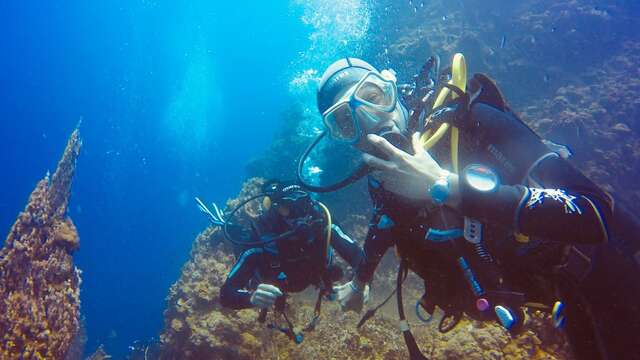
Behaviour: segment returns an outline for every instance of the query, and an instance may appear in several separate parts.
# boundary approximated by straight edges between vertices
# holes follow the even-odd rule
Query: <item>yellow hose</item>
[[[331,241],[332,227],[332,223],[331,214],[329,210],[322,202],[318,201],[318,203],[324,211],[326,216],[327,222],[327,229],[326,242],[325,255],[325,259],[327,259],[329,255],[329,250]]]
[[[462,92],[466,92],[467,74],[467,68],[465,58],[460,52],[454,55],[452,67],[452,79],[453,85],[459,88]],[[459,131],[457,127],[453,126],[451,136],[451,157],[454,173],[459,173],[458,151],[459,147]],[[452,99],[454,99],[459,96],[453,92]]]
[[[431,147],[432,147],[444,136],[447,131],[449,127],[449,123],[444,123],[438,128],[434,134],[429,137],[427,133],[423,134],[421,137],[421,139],[424,149],[428,151]]]
[[[459,53],[454,55],[452,63],[452,78],[448,84],[458,87],[462,92],[466,92],[467,72],[466,62],[463,54]],[[429,136],[428,133],[424,133],[421,137],[421,141],[425,150],[427,151],[437,143],[447,131],[450,125],[444,122],[433,135]],[[459,172],[458,159],[459,135],[459,129],[453,125],[451,135],[451,156],[454,174]],[[439,93],[433,106],[434,109],[442,105],[447,98],[451,93],[450,89],[445,87]],[[452,93],[450,98],[454,99],[458,96],[456,93]]]
[[[453,172],[457,174],[459,173],[458,151],[459,147],[459,130],[456,126],[452,127],[451,138],[451,159],[453,167]]]

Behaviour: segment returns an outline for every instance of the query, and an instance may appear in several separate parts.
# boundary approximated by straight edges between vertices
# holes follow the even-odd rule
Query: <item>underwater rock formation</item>
[[[258,311],[251,309],[236,311],[222,308],[218,300],[219,290],[234,262],[234,257],[225,243],[221,229],[210,227],[198,235],[193,245],[190,259],[183,267],[181,277],[170,289],[165,317],[165,328],[160,337],[163,344],[162,359],[370,359],[404,359],[408,356],[402,336],[398,330],[394,303],[387,304],[378,316],[371,319],[359,330],[355,327],[361,315],[342,312],[336,302],[324,301],[321,319],[314,332],[305,332],[303,344],[297,345],[281,332],[267,328],[274,314],[269,314],[266,325],[258,322]],[[569,359],[570,355],[563,335],[551,327],[550,321],[539,314],[531,314],[531,320],[521,334],[512,338],[507,332],[495,323],[480,323],[466,318],[451,332],[441,335],[437,330],[437,321],[421,326],[417,320],[412,320],[414,333],[423,352],[432,358],[499,359]],[[295,326],[305,327],[312,317],[315,293],[312,289],[289,298],[288,312]],[[396,263],[393,254],[389,252],[376,275],[374,297],[370,305],[377,304],[394,284]],[[354,215],[341,224],[345,230],[361,241],[366,231],[366,216]],[[245,183],[238,199],[228,201],[227,205],[230,209],[249,196],[259,193],[263,180],[254,178]],[[405,284],[406,299],[415,299],[420,295],[421,285],[415,278]],[[242,216],[251,216],[255,213],[250,206]]]
[[[637,135],[640,130],[640,101],[636,95],[640,88],[640,41],[628,41],[621,44],[621,49],[610,57],[604,65],[591,67],[579,74],[583,81],[569,83],[557,89],[555,93],[545,99],[533,103],[523,110],[523,118],[542,136],[569,146],[575,153],[574,163],[589,177],[636,212],[640,211],[640,186],[633,175],[640,167],[640,140]]]
[[[64,359],[79,329],[80,295],[80,270],[74,267],[72,255],[79,245],[79,236],[71,219],[66,215],[74,172],[81,145],[78,128],[72,134],[61,159],[53,176],[48,175],[39,182],[29,198],[27,206],[19,215],[8,236],[0,253],[0,359]]]

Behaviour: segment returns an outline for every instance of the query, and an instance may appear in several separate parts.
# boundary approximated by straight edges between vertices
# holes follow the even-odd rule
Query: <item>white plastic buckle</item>
[[[478,221],[465,216],[464,221],[464,238],[471,243],[476,244],[480,243],[482,239],[482,224]]]
[[[399,327],[402,332],[410,331],[409,330],[409,325],[407,321],[405,320],[401,320],[399,323]]]

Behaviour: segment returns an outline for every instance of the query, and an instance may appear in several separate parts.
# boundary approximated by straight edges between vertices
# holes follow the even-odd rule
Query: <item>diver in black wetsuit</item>
[[[398,98],[394,73],[387,71],[379,72],[366,62],[351,58],[340,60],[329,67],[322,77],[318,93],[318,106],[332,141],[343,142],[364,153],[362,161],[350,175],[337,182],[324,184],[319,176],[311,177],[309,155],[326,134],[322,133],[301,158],[298,175],[305,186],[316,191],[331,191],[347,185],[367,174],[374,211],[364,248],[365,258],[352,281],[337,288],[339,300],[346,310],[362,308],[363,295],[381,258],[388,248],[395,245],[401,257],[397,288],[400,301],[403,273],[409,268],[425,279],[425,294],[417,304],[431,315],[436,305],[446,312],[439,327],[442,332],[451,329],[463,313],[480,320],[497,320],[507,329],[517,332],[525,318],[522,307],[531,307],[550,311],[556,327],[564,326],[577,358],[628,358],[640,328],[638,265],[631,254],[638,254],[637,227],[619,207],[614,208],[608,196],[566,161],[567,149],[542,140],[509,109],[495,85],[488,77],[476,74],[468,84],[462,58],[457,57],[447,83],[424,94],[417,102],[424,106],[407,111]],[[423,358],[411,335],[402,309],[399,305],[402,330],[413,359]],[[454,127],[449,144],[438,140],[450,127]],[[452,161],[445,162],[448,151]]]
[[[199,200],[199,206],[215,225],[224,226],[227,238],[234,244],[237,260],[221,289],[220,300],[223,306],[234,309],[254,307],[268,309],[278,304],[278,299],[284,299],[285,293],[301,292],[311,285],[318,287],[323,295],[329,295],[332,289],[332,282],[342,278],[342,270],[332,262],[334,250],[349,264],[354,268],[358,266],[363,256],[361,248],[334,223],[332,223],[328,209],[321,203],[311,198],[310,194],[297,185],[272,182],[265,185],[264,194],[253,198],[265,197],[261,205],[268,209],[248,228],[229,222],[218,208],[214,205],[214,212],[209,211]],[[242,204],[229,214],[230,218],[244,204]]]

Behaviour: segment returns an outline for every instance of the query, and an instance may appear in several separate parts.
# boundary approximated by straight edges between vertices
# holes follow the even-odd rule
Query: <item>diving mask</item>
[[[396,85],[392,80],[385,79],[377,71],[369,71],[356,85],[352,87],[332,106],[322,114],[323,122],[335,140],[348,143],[355,143],[362,137],[362,127],[371,128],[377,123],[390,118],[396,107],[398,101]]]
[[[284,218],[297,218],[307,216],[312,212],[313,202],[309,193],[305,191],[298,185],[292,185],[284,186],[283,184],[275,183],[267,186],[264,193],[267,195],[263,201],[263,205],[265,208],[273,210]]]

